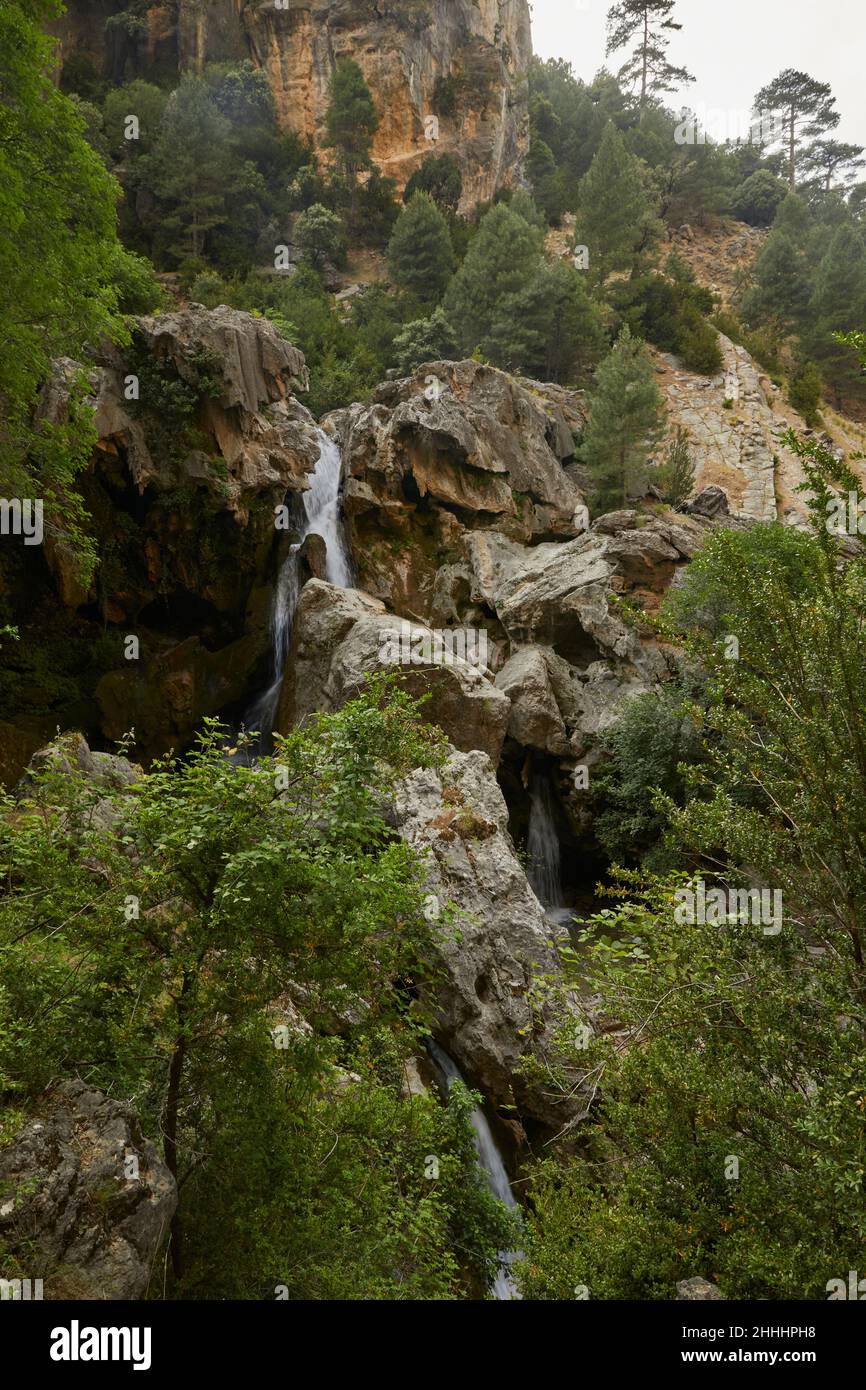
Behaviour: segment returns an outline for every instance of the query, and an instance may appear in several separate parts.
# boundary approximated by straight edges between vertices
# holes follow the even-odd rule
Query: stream
[[[518,1208],[502,1158],[483,1110],[475,1106],[470,1115],[479,1167],[484,1172],[493,1195],[515,1212]],[[501,1301],[516,1300],[521,1298],[510,1272],[510,1267],[521,1255],[520,1251],[499,1251],[500,1268],[490,1287],[494,1298]],[[431,1038],[427,1044],[433,1063],[448,1088],[456,1081],[466,1083],[458,1067],[447,1053]]]

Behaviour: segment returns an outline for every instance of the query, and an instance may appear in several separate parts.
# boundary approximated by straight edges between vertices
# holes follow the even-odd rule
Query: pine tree
[[[359,172],[369,167],[373,137],[378,127],[379,119],[372,96],[361,69],[354,60],[344,57],[337,60],[330,84],[329,103],[326,114],[326,145],[336,151],[337,161],[343,175],[354,185]]]
[[[840,175],[840,187],[845,191],[854,181],[857,172],[866,166],[866,160],[860,157],[864,154],[864,147],[831,139],[818,139],[805,152],[802,160],[804,172],[815,175],[818,184],[825,192],[829,192],[835,176]]]
[[[806,73],[792,69],[786,69],[772,82],[760,90],[755,98],[755,114],[765,122],[768,116],[776,118],[781,122],[782,132],[781,138],[786,154],[788,184],[792,190],[796,188],[798,165],[804,157],[802,143],[805,138],[811,139],[823,135],[838,125],[841,115],[834,109],[835,101],[829,85],[818,82]]]
[[[639,253],[647,248],[655,238],[658,228],[651,197],[643,178],[639,161],[627,151],[623,138],[613,123],[609,121],[591,167],[580,183],[577,241],[588,247],[590,280],[601,287],[614,271],[632,268]]]
[[[589,472],[595,505],[601,510],[627,505],[630,496],[640,494],[646,486],[649,456],[660,440],[663,427],[663,400],[657,384],[654,366],[644,344],[625,326],[611,352],[596,372],[596,385],[590,399],[590,414],[581,449],[581,456]]]
[[[398,217],[387,248],[386,257],[390,276],[396,285],[412,294],[424,305],[433,305],[441,299],[454,269],[454,257],[447,221],[435,202],[425,193],[417,192]]]
[[[835,335],[849,332],[866,323],[866,247],[861,229],[846,223],[836,229],[817,271],[814,293],[809,308],[808,324],[802,334],[804,349],[819,363],[825,380],[832,389],[838,405],[842,405],[846,396],[864,397],[864,381],[854,348],[838,341]]]
[[[743,317],[751,326],[766,322],[788,333],[797,329],[805,322],[813,286],[813,271],[801,240],[794,237],[786,225],[775,226],[754,266],[754,285],[744,297],[742,308]]]
[[[178,259],[202,256],[210,232],[226,223],[228,216],[226,199],[237,173],[228,156],[229,122],[217,110],[203,81],[188,75],[172,94],[166,106],[160,135],[151,154],[141,157],[142,179],[165,206],[161,221],[161,230],[168,250]]]
[[[639,87],[640,123],[644,123],[650,99],[696,80],[687,70],[668,63],[667,56],[670,32],[680,31],[683,26],[673,20],[674,0],[620,0],[607,13],[607,56],[638,39],[632,56],[617,73],[619,84]]]
[[[403,377],[414,373],[423,363],[444,360],[453,360],[457,349],[456,336],[442,309],[438,307],[429,318],[413,321],[407,324],[395,338],[393,344],[394,357],[397,370]]]
[[[543,263],[543,235],[505,204],[497,204],[485,214],[460,268],[449,286],[445,300],[445,312],[456,330],[461,349],[470,354],[478,346],[486,357],[490,356],[491,336],[495,330],[498,343],[502,341],[502,320],[507,318],[514,299],[533,282]]]

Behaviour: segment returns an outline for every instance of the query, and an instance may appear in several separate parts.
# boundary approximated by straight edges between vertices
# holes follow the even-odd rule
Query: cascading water
[[[518,1210],[507,1173],[486,1117],[481,1109],[476,1107],[470,1114],[479,1166],[484,1172],[493,1195],[514,1211]],[[500,1267],[491,1286],[491,1292],[497,1300],[516,1300],[521,1297],[510,1273],[510,1266],[522,1255],[520,1251],[500,1251],[499,1255]],[[432,1059],[448,1088],[456,1081],[465,1082],[461,1072],[447,1053],[431,1038],[427,1044]]]
[[[527,875],[531,885],[542,906],[555,911],[563,908],[563,893],[561,881],[561,851],[557,830],[553,795],[550,783],[547,777],[534,773],[530,786],[530,811],[527,842]]]
[[[338,587],[348,587],[352,582],[351,568],[340,522],[339,493],[341,474],[341,453],[338,444],[320,428],[317,432],[320,452],[308,489],[302,495],[304,518],[298,542],[293,545],[280,570],[274,590],[270,619],[272,658],[272,681],[246,711],[244,723],[247,728],[258,733],[260,746],[266,744],[271,735],[287,659],[299,587],[298,558],[303,541],[312,533],[318,534],[326,544],[325,578]]]

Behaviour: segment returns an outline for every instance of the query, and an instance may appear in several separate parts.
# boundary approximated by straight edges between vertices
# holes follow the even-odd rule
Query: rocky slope
[[[122,0],[81,0],[58,25],[62,61],[82,60],[119,79],[132,70],[143,76],[169,68],[197,71],[210,62],[250,59],[269,76],[281,127],[306,137],[327,160],[324,125],[330,79],[335,62],[344,54],[357,60],[364,72],[381,118],[372,155],[382,172],[397,179],[400,189],[430,151],[454,153],[463,169],[463,207],[466,211],[518,178],[528,147],[528,107],[524,75],[532,55],[528,0],[322,0],[208,0],[170,0],[147,8],[145,35],[134,40],[116,28],[105,29],[105,20],[125,9]],[[437,140],[427,139],[425,118],[438,116]]]

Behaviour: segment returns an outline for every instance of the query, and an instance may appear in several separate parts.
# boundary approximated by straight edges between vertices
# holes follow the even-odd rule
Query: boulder
[[[471,646],[476,634],[469,634],[468,659],[445,648],[435,633],[425,625],[402,622],[387,612],[382,603],[357,590],[345,590],[313,578],[302,588],[294,619],[292,644],[274,729],[282,734],[316,711],[335,711],[360,691],[369,674],[400,670],[401,686],[413,695],[430,697],[422,707],[422,717],[442,728],[453,744],[462,749],[483,749],[497,764],[509,719],[511,701],[497,688]],[[478,634],[478,657],[483,657],[483,634]]]
[[[33,1278],[43,1278],[45,1299],[142,1299],[177,1204],[176,1182],[152,1143],[144,1137],[135,1114],[124,1105],[76,1080],[60,1082],[41,1098],[26,1125],[0,1153],[0,1241]]]
[[[716,1285],[699,1276],[680,1281],[676,1284],[677,1294],[677,1301],[715,1301],[724,1300],[725,1296]]]
[[[531,991],[541,973],[556,975],[561,971],[552,928],[526,878],[508,832],[508,810],[489,759],[482,751],[454,752],[441,770],[417,770],[397,784],[395,791],[396,823],[400,833],[427,860],[428,914],[432,921],[444,974],[438,990],[439,1017],[436,1032],[467,1077],[498,1105],[517,1105],[520,1113],[552,1125],[569,1113],[569,1103],[550,1086],[519,1074],[520,1062],[546,1041],[546,1025]],[[459,905],[453,921],[447,905]]]

